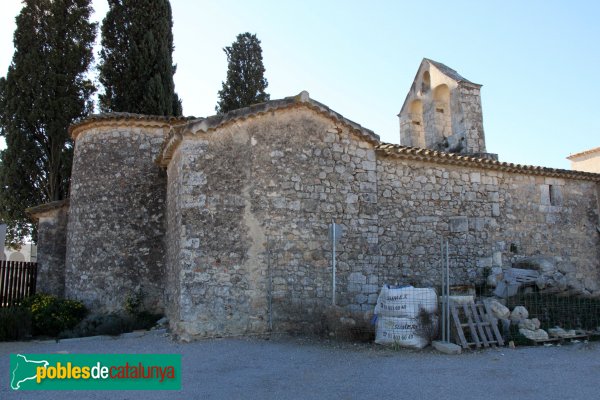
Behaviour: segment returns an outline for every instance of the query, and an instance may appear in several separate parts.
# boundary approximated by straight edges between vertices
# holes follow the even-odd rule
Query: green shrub
[[[25,307],[12,307],[10,308],[0,308],[0,341],[17,340],[23,339],[31,334],[31,314]]]
[[[119,313],[99,314],[94,314],[88,316],[75,326],[63,331],[60,336],[62,338],[80,337],[102,335],[117,335],[136,330],[152,328],[162,316],[161,314],[156,314],[148,312],[144,310],[144,294],[140,289],[127,296],[124,303],[124,312]]]
[[[127,313],[131,315],[136,315],[142,312],[143,306],[144,294],[140,291],[132,293],[126,298],[124,308]]]
[[[67,330],[61,333],[60,338],[68,338],[102,335],[116,335],[141,329],[148,329],[154,326],[158,320],[162,317],[160,314],[153,314],[145,312],[141,312],[134,316],[127,314],[118,314],[114,313],[108,314],[99,314],[89,315],[71,330]]]
[[[67,338],[91,336],[102,335],[117,335],[124,332],[127,332],[130,322],[120,314],[95,314],[88,316],[72,329],[62,332],[60,336],[62,338]]]
[[[71,329],[77,325],[87,314],[87,310],[81,302],[73,300],[61,299],[51,295],[43,294],[37,294],[24,300],[23,307],[27,308],[31,314],[32,322],[33,334],[53,337],[57,336],[60,332]]]

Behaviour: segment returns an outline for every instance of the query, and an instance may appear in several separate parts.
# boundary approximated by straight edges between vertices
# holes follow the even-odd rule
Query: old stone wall
[[[448,240],[453,284],[483,283],[492,266],[510,266],[512,262],[532,255],[555,256],[558,268],[568,279],[570,290],[600,296],[599,238],[595,231],[598,218],[597,185],[595,181],[560,178],[495,170],[474,164],[467,166],[407,158],[386,153],[345,124],[303,107],[263,114],[207,130],[188,130],[168,164],[168,227],[167,308],[174,332],[184,338],[294,330],[318,322],[321,312],[332,304],[331,242],[328,237],[328,226],[333,220],[345,229],[337,249],[336,303],[352,312],[371,313],[382,283],[438,286],[440,279],[440,240]]]
[[[182,337],[193,336],[237,335],[247,333],[256,333],[266,330],[266,270],[262,261],[264,245],[260,225],[252,216],[249,189],[252,174],[248,137],[242,130],[239,135],[224,131],[212,140],[197,138],[182,143],[172,161],[180,165],[175,172],[169,165],[169,189],[168,193],[169,215],[168,221],[169,271],[176,278],[169,283],[167,290],[174,302],[178,303],[178,309],[170,310],[171,327]]]
[[[368,258],[363,256],[377,242],[377,222],[376,163],[373,145],[356,137],[344,126],[307,109],[292,109],[243,121],[208,133],[185,138],[169,166],[169,186],[177,174],[179,191],[170,189],[168,194],[169,214],[169,247],[179,247],[180,255],[173,275],[181,277],[179,291],[169,290],[179,297],[180,309],[171,324],[180,335],[202,335],[257,333],[272,328],[279,330],[295,326],[316,308],[331,304],[331,247],[327,237],[329,223],[333,220],[348,227],[344,237],[345,247],[338,255],[339,282],[343,288],[352,268],[364,271]],[[179,172],[171,174],[171,164],[178,164]],[[341,303],[348,302],[342,289],[339,293]],[[377,282],[372,282],[372,298],[377,291]],[[171,208],[178,209],[171,218]]]
[[[125,127],[114,119],[111,124],[88,127],[76,138],[71,185],[70,216],[68,228],[65,283],[67,297],[81,299],[95,312],[122,310],[128,298],[141,295],[147,310],[161,310],[163,306],[164,248],[163,244],[165,219],[166,172],[153,162],[163,140],[165,126],[160,125],[136,126],[137,121],[132,121]]]
[[[440,164],[435,164],[414,160],[381,157],[378,162],[380,250],[385,259],[385,280],[397,283],[412,283],[420,285],[438,285],[440,280],[440,239],[450,241],[451,278],[455,284],[482,283],[492,266],[510,266],[512,262],[528,256],[544,255],[556,258],[559,270],[567,276],[570,288],[578,292],[599,295],[600,241],[595,229],[597,219],[596,196],[596,183],[591,181],[554,178]]]
[[[59,297],[63,297],[65,292],[65,267],[66,245],[67,228],[69,211],[69,205],[68,201],[59,201],[36,207],[27,211],[38,221],[38,240],[37,253],[38,267],[37,292],[51,294]]]
[[[181,284],[180,275],[183,253],[182,251],[185,238],[185,229],[182,222],[181,207],[179,203],[181,192],[181,179],[182,175],[181,171],[182,161],[181,152],[177,152],[176,156],[172,159],[167,169],[166,214],[166,235],[165,239],[166,259],[165,269],[163,278],[165,283],[164,299],[165,303],[165,312],[174,322],[184,318],[180,314]]]
[[[319,311],[332,304],[331,242],[328,238],[329,225],[334,221],[346,228],[337,250],[336,304],[348,304],[348,282],[354,271],[369,271],[373,264],[371,256],[376,248],[378,232],[376,158],[373,143],[360,137],[349,127],[308,110],[293,110],[285,113],[282,117],[258,124],[249,131],[256,142],[253,147],[254,183],[252,191],[258,221],[264,221],[267,242],[268,262],[272,284],[270,296],[272,303],[272,317],[274,329],[298,329],[298,322],[311,322],[313,312],[319,318]],[[371,273],[361,285],[366,297],[375,298],[378,284]]]

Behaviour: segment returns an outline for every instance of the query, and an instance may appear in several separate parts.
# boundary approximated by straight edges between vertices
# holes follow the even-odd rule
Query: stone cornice
[[[160,128],[167,129],[173,125],[187,121],[195,117],[177,117],[157,116],[137,114],[127,113],[105,113],[101,114],[95,114],[71,125],[68,132],[75,141],[80,133],[86,130],[98,127],[117,127],[121,126],[126,127]]]
[[[62,200],[51,202],[28,208],[25,211],[27,215],[36,220],[39,220],[44,214],[49,213],[62,208],[68,208],[70,205],[70,199],[68,198]]]
[[[257,117],[272,112],[295,108],[307,108],[344,125],[356,134],[374,145],[380,144],[379,136],[372,131],[344,117],[323,104],[311,99],[305,90],[296,96],[289,97],[279,100],[275,100],[232,111],[222,115],[217,115],[205,118],[198,119],[186,122],[177,126],[173,126],[171,130],[164,141],[156,161],[160,166],[167,166],[184,135],[192,135],[200,133],[206,133],[240,121]]]
[[[385,143],[376,147],[376,151],[379,155],[399,158],[411,160],[430,162],[438,164],[447,164],[501,171],[521,174],[536,175],[560,178],[586,180],[600,182],[600,174],[535,166],[516,164],[481,158],[472,157],[458,154],[441,152],[427,149]]]

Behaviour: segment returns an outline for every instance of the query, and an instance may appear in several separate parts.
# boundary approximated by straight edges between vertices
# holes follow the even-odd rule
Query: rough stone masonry
[[[58,204],[30,210],[40,221],[40,240],[59,244],[41,247],[38,256],[44,290],[82,300],[96,312],[121,311],[128,296],[142,293],[146,308],[166,312],[173,331],[182,338],[236,335],[293,329],[310,320],[312,314],[331,305],[332,296],[331,244],[327,232],[332,220],[345,227],[337,251],[336,302],[351,312],[372,313],[379,287],[385,283],[438,284],[441,238],[450,242],[453,283],[482,283],[491,267],[510,266],[513,261],[537,254],[552,257],[574,293],[600,297],[599,174],[517,165],[497,161],[497,155],[486,153],[478,85],[469,82],[444,65],[424,59],[400,116],[402,145],[382,144],[378,136],[302,93],[297,96],[269,102],[207,118],[171,118],[125,114],[99,114],[71,126],[75,145],[70,205]]]

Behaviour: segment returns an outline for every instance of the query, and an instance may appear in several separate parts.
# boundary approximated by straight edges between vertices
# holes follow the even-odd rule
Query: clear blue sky
[[[386,142],[399,143],[398,113],[422,58],[427,57],[446,64],[471,81],[482,84],[484,123],[488,151],[498,153],[502,161],[569,169],[567,155],[600,145],[599,93],[600,81],[595,76],[600,69],[600,1],[372,1],[216,1],[171,0],[174,18],[175,60],[178,66],[175,82],[186,115],[205,116],[214,114],[218,91],[226,73],[226,58],[222,48],[233,42],[237,34],[248,31],[257,34],[262,43],[264,61],[271,99],[282,98],[307,90],[312,97],[352,120],[376,132]],[[14,19],[20,8],[18,0],[2,0],[3,11],[0,16],[0,74],[5,75],[12,56],[12,38]],[[99,21],[107,10],[106,0],[93,0]]]

